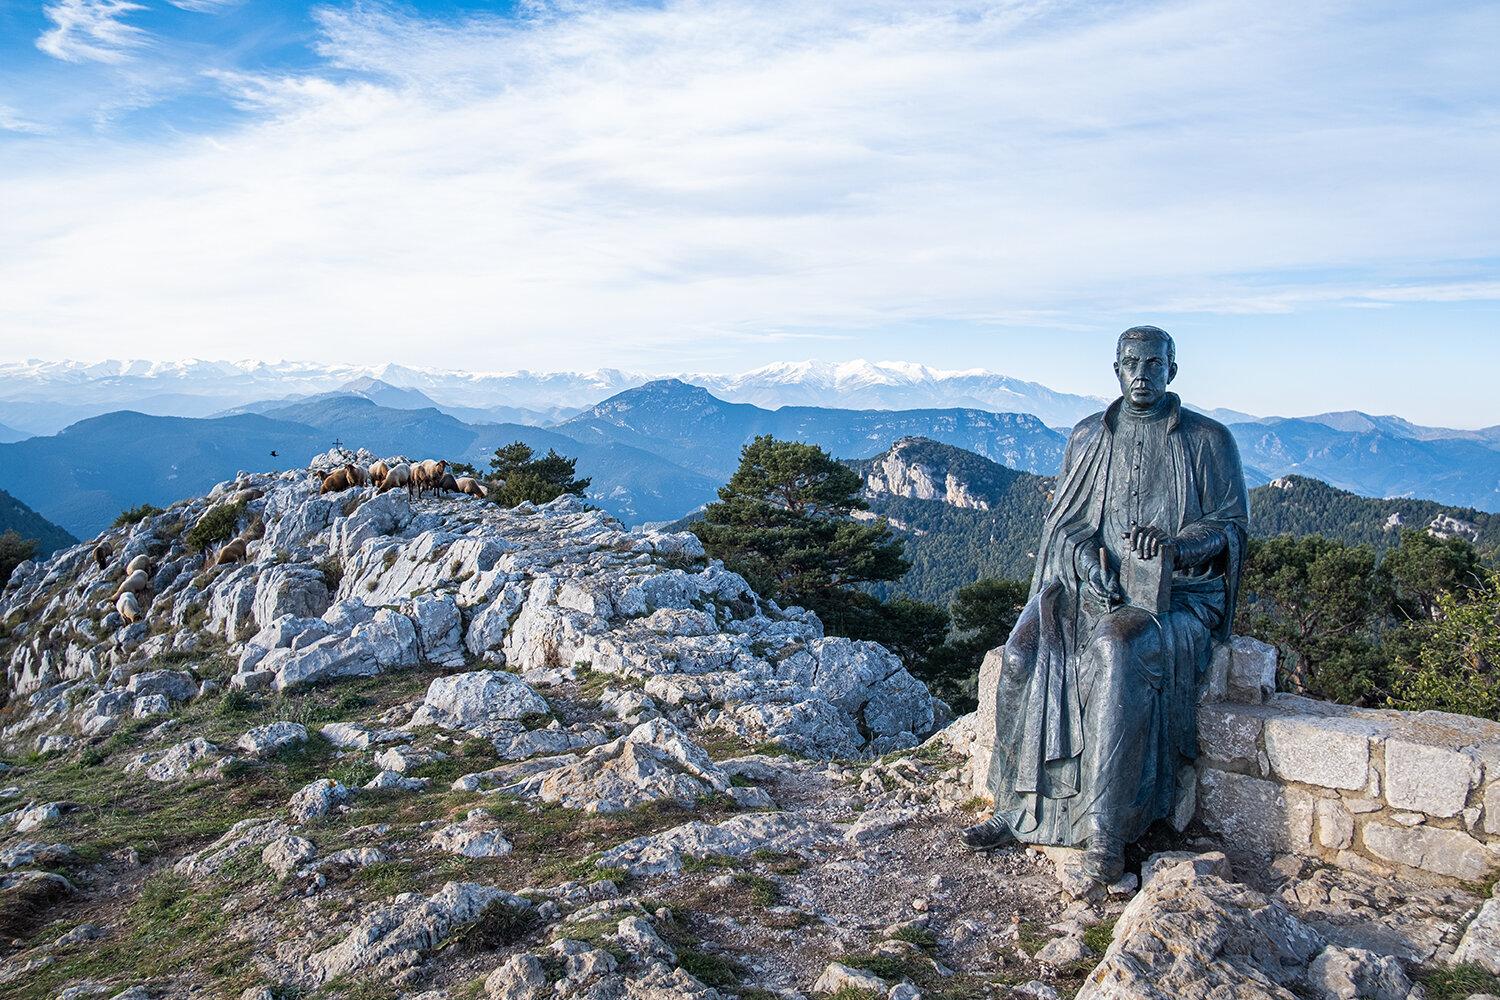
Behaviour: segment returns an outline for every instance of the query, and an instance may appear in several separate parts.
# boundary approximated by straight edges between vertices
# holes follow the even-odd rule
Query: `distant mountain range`
[[[392,364],[366,366],[188,360],[182,361],[29,362],[0,364],[0,421],[28,434],[50,434],[81,419],[124,408],[157,415],[207,416],[332,392],[354,392],[395,408],[437,407],[468,422],[507,421],[544,425],[563,420],[611,395],[665,376],[603,368],[589,372],[472,372],[414,368]],[[787,405],[848,407],[864,409],[971,408],[1035,414],[1050,426],[1068,426],[1101,405],[1097,398],[1057,392],[1039,384],[981,370],[943,371],[912,363],[855,361],[837,364],[810,362],[772,365],[739,374],[679,374],[680,379],[708,389],[721,399],[773,408]],[[391,390],[415,391],[402,401]]]
[[[1048,476],[1059,466],[1066,435],[1035,414],[966,407],[859,409],[790,405],[774,409],[724,399],[702,386],[665,378],[625,389],[545,427],[530,422],[540,411],[526,410],[525,419],[503,420],[505,408],[436,403],[425,390],[358,374],[336,391],[253,401],[216,416],[183,417],[116,411],[75,422],[59,433],[0,444],[0,486],[80,537],[94,534],[123,508],[146,502],[161,504],[205,490],[242,469],[301,466],[336,440],[380,454],[451,458],[485,469],[494,447],[516,440],[578,458],[578,474],[592,478],[591,498],[629,524],[674,520],[709,500],[737,466],[741,446],[761,434],[813,442],[842,459],[870,459],[905,437],[922,437],[974,453],[1011,469]],[[1393,418],[1344,413],[1308,418],[1232,422],[1252,486],[1291,474],[1304,475],[1364,495],[1419,497],[1458,507],[1500,511],[1500,432],[1445,432]],[[190,363],[172,368],[39,369],[28,373],[30,386],[61,386],[68,376],[84,381],[74,398],[91,397],[98,385],[188,384],[228,383],[253,387],[272,377],[257,369]],[[799,367],[794,371],[773,370],[804,386],[843,379],[847,393],[891,383],[902,366],[868,366],[874,373],[850,366]],[[1002,383],[979,373],[938,373],[910,365],[903,393],[963,377],[999,393]],[[1096,410],[1103,401],[1053,394],[1052,405]],[[307,387],[329,374],[327,368],[295,373]],[[596,382],[625,376],[592,374]],[[7,387],[0,365],[0,394]]]

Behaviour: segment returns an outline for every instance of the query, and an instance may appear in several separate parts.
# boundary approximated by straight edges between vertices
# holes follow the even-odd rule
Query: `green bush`
[[[120,527],[135,524],[147,518],[164,513],[164,509],[146,502],[138,506],[121,511],[113,522],[113,527]]]
[[[243,499],[235,503],[217,505],[202,516],[199,520],[188,532],[186,541],[190,549],[195,552],[201,552],[213,544],[227,542],[234,537],[237,530],[238,521],[245,509],[247,501]]]

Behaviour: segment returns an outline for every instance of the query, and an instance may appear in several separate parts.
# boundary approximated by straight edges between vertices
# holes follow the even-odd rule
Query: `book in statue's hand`
[[[1121,557],[1120,582],[1128,604],[1156,614],[1164,613],[1170,610],[1175,548],[1169,545],[1162,545],[1154,558],[1142,558],[1131,549],[1126,549]]]

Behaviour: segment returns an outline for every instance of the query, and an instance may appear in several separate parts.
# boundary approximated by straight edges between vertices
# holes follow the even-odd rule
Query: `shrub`
[[[239,518],[245,509],[247,501],[242,500],[236,503],[217,505],[204,514],[187,534],[187,544],[192,551],[201,552],[211,544],[230,541],[236,533]]]
[[[138,506],[121,511],[114,520],[112,526],[119,527],[135,524],[147,518],[164,513],[164,509],[146,502]]]

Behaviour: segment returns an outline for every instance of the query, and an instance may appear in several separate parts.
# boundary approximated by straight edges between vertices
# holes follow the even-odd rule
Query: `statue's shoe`
[[[976,851],[986,851],[995,849],[1015,841],[1015,836],[1006,822],[997,815],[984,822],[965,828],[962,835],[964,844],[968,849]]]
[[[1124,846],[1120,839],[1108,834],[1097,833],[1090,838],[1081,865],[1083,872],[1096,882],[1107,886],[1117,881],[1124,872]]]

